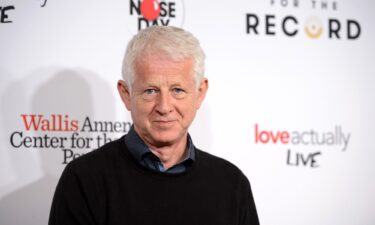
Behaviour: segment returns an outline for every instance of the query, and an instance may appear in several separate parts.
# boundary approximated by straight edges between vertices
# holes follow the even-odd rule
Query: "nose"
[[[166,91],[161,91],[158,97],[158,98],[156,106],[156,110],[159,114],[164,115],[169,113],[172,112],[173,108],[172,101],[170,94]]]

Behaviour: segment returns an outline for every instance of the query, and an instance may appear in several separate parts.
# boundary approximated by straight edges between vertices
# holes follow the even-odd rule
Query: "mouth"
[[[155,122],[153,123],[160,127],[165,128],[167,128],[173,125],[176,120],[156,120],[152,122]]]

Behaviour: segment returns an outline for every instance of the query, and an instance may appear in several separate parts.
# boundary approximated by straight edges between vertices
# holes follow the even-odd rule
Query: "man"
[[[259,224],[256,210],[249,182],[242,172],[229,162],[204,152],[195,147],[188,133],[188,129],[205,96],[208,86],[208,81],[204,76],[204,54],[197,39],[187,32],[179,28],[154,26],[141,31],[128,44],[123,65],[123,74],[124,80],[118,81],[117,87],[122,100],[132,116],[133,126],[127,135],[73,161],[67,166],[61,177],[56,190],[51,210],[49,224],[79,225],[103,224],[160,225],[254,225]]]

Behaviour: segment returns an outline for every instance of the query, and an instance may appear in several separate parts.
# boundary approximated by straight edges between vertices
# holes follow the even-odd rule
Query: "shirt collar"
[[[125,143],[131,155],[139,162],[140,162],[144,159],[143,158],[150,154],[150,153],[153,154],[149,148],[140,137],[137,133],[134,128],[133,124],[129,131],[125,137]],[[195,155],[194,146],[191,138],[189,134],[188,133],[187,140],[187,150],[188,152],[187,157],[181,162],[185,162],[187,160],[191,160],[195,161]]]

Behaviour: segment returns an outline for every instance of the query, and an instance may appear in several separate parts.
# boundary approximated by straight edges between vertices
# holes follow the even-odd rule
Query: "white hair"
[[[152,26],[138,32],[128,43],[123,62],[122,74],[123,78],[127,84],[130,90],[135,78],[135,71],[137,60],[141,60],[142,56],[154,54],[160,54],[174,61],[178,62],[185,59],[193,59],[193,64],[194,80],[197,88],[198,88],[204,76],[204,65],[205,55],[199,43],[198,39],[194,37],[191,33],[179,28],[171,26]]]

